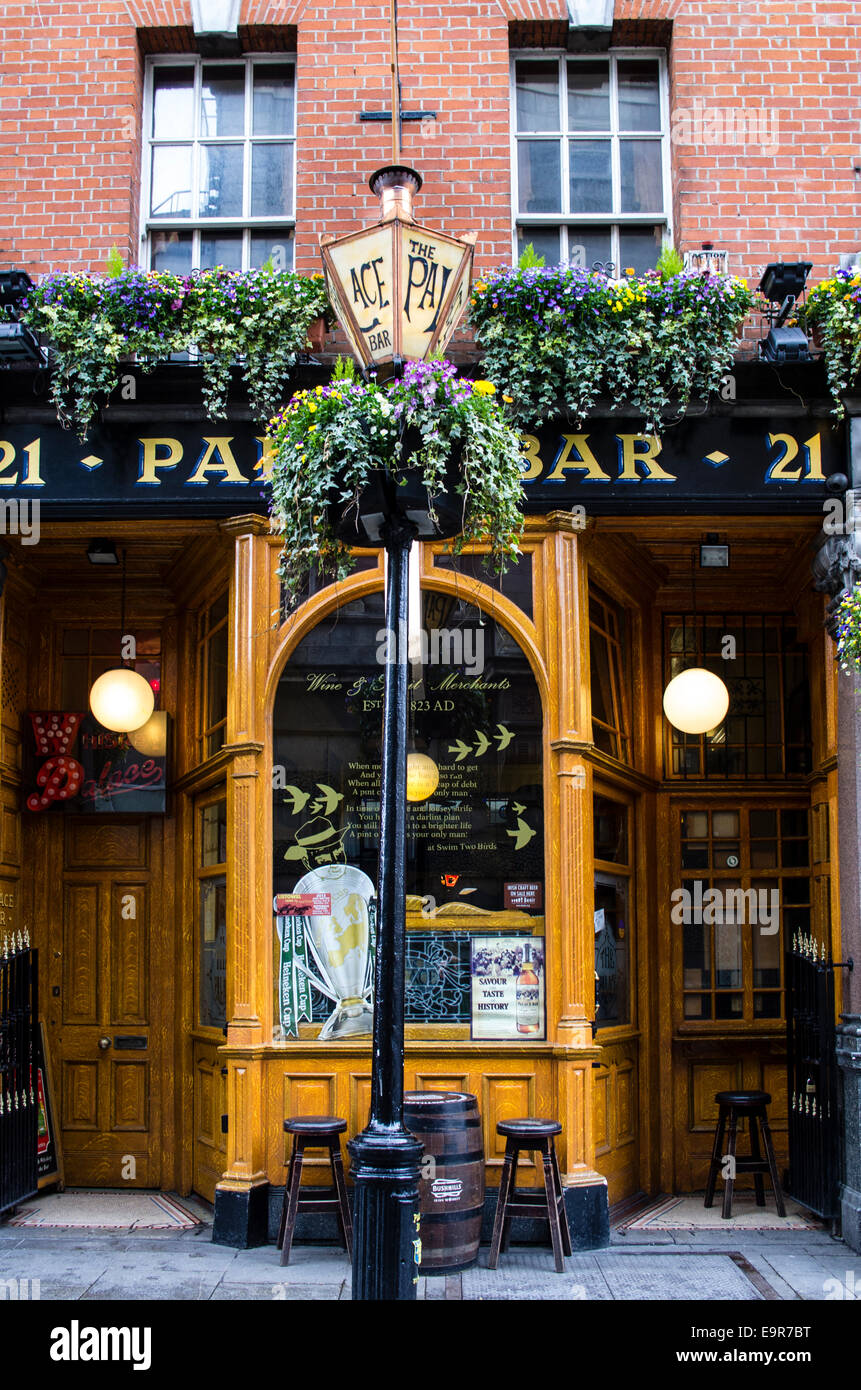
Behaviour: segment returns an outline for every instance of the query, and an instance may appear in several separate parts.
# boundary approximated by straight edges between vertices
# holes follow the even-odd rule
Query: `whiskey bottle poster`
[[[507,934],[503,936],[474,936],[471,941],[471,1039],[476,1040],[543,1040],[545,1036],[545,971],[544,938],[517,937]]]

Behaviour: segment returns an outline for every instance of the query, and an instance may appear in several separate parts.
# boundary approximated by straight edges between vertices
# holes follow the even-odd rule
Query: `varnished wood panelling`
[[[596,1161],[610,1151],[609,1114],[609,1095],[611,1074],[608,1068],[602,1067],[594,1071],[593,1078],[593,1134],[595,1145]],[[599,1172],[602,1166],[598,1163]]]
[[[414,1075],[413,1083],[404,1088],[414,1090],[423,1091],[468,1092],[468,1074],[464,1072],[459,1074],[434,1073],[423,1070],[417,1070]]]
[[[99,1010],[98,988],[101,959],[98,912],[99,908],[99,886],[95,883],[67,884],[65,888],[63,947],[63,987],[62,1002],[63,1020],[65,1024],[94,1024],[98,1022]]]
[[[111,919],[110,930],[112,1022],[117,1025],[146,1025],[148,1021],[148,905],[146,884],[113,884],[111,898]]]
[[[707,1062],[699,1062],[691,1064],[688,1093],[690,1100],[689,1124],[692,1129],[713,1129],[717,1113],[713,1097],[717,1092],[742,1087],[743,1081],[739,1064],[732,1061],[718,1058]]]
[[[143,820],[127,823],[93,822],[75,817],[66,820],[66,867],[71,870],[115,867],[125,869],[148,868],[148,840],[146,824]]]
[[[536,1116],[536,1077],[534,1071],[523,1074],[500,1074],[484,1075],[482,1079],[481,1104],[485,1149],[485,1153],[490,1155],[488,1168],[501,1167],[507,1141],[495,1129],[501,1120]]]
[[[7,804],[3,804],[0,808],[0,862],[11,867],[21,867],[21,829],[20,816],[16,806]],[[15,795],[8,788],[4,788],[4,801]]]
[[[319,1072],[310,1075],[285,1073],[283,1077],[283,1117],[307,1115],[336,1115],[336,1074],[332,1072]]]
[[[98,1062],[66,1061],[62,1069],[62,1099],[61,1110],[63,1127],[72,1130],[99,1130],[98,1101]]]
[[[371,1089],[371,1076],[369,1072],[351,1072],[349,1079],[349,1107],[350,1125],[356,1127],[350,1131],[354,1133],[361,1131],[367,1123],[370,1111]]]
[[[222,1115],[227,1113],[226,1080],[222,1073],[224,1064],[216,1045],[194,1040],[194,1130],[192,1157],[193,1163],[193,1189],[209,1201],[214,1201],[215,1186],[227,1167],[226,1136],[222,1130]]]
[[[762,1063],[760,1087],[771,1095],[772,1099],[768,1112],[770,1125],[780,1128],[786,1128],[788,1116],[786,1060],[772,1062],[766,1061]]]
[[[195,1131],[197,1140],[212,1144],[215,1139],[215,1110],[214,1099],[215,1085],[213,1067],[208,1063],[202,1063],[199,1059],[196,1069]]]
[[[122,1060],[111,1062],[111,1096],[112,1108],[111,1131],[146,1131],[149,1127],[148,1082],[149,1063],[141,1061]]]
[[[620,1145],[631,1143],[635,1138],[635,1100],[636,1078],[634,1067],[629,1063],[618,1067],[616,1074],[616,1142]]]

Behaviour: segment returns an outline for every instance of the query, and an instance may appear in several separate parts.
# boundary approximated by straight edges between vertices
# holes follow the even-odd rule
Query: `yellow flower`
[[[304,446],[302,442],[300,441],[295,444],[295,449],[299,450],[303,448]]]
[[[478,380],[473,383],[472,389],[474,393],[484,396],[490,396],[496,393],[496,387],[492,382],[485,380]]]
[[[505,403],[509,404],[513,403],[513,398],[507,395],[503,394],[502,398]]]
[[[635,269],[632,267],[628,267],[624,269],[624,274],[627,276],[633,276],[635,273]]]
[[[476,281],[473,286],[473,290],[475,294],[481,294],[485,291],[487,287],[485,282],[481,281]]]
[[[315,413],[317,409],[317,405],[313,402],[309,402],[308,409],[311,413]]]

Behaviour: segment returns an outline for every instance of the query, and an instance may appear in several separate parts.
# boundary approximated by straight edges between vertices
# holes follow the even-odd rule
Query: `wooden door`
[[[701,1190],[705,1185],[717,1114],[714,1097],[719,1090],[762,1089],[772,1095],[769,1116],[780,1168],[786,1159],[786,1047],[783,987],[784,944],[796,931],[811,932],[813,917],[807,807],[803,803],[764,798],[742,802],[725,799],[677,801],[672,812],[674,827],[673,883],[684,889],[672,902],[673,1008],[673,1090],[675,1145],[674,1191]],[[753,1187],[750,1175],[741,1175],[738,1186]]]
[[[593,801],[593,822],[596,1024],[595,1041],[602,1046],[601,1060],[593,1072],[593,1116],[596,1169],[607,1178],[609,1198],[611,1205],[640,1190],[639,1113],[639,1066],[641,1033],[637,973],[635,844],[634,840],[635,804],[632,795],[596,780]]]
[[[43,974],[42,989],[50,995],[51,1043],[67,1186],[156,1187],[160,1185],[160,1062],[164,1041],[157,1012],[164,972],[170,970],[170,932],[159,916],[153,859],[160,857],[161,823],[150,818],[107,824],[70,818],[51,827],[62,857],[62,877],[50,901],[48,968]]]

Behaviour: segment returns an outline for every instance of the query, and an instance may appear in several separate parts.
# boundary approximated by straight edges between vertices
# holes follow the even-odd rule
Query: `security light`
[[[707,536],[700,544],[700,570],[729,570],[729,546],[719,540],[713,531],[709,531]]]
[[[794,308],[798,297],[803,291],[812,266],[810,262],[769,263],[766,267],[758,287],[763,296],[779,308],[771,308],[768,313],[769,333],[760,343],[760,354],[764,360],[779,364],[811,361],[809,341],[803,330],[796,325],[786,326],[786,321]]]
[[[115,544],[108,540],[97,539],[91,541],[87,549],[87,557],[91,564],[98,565],[117,565],[119,561]]]
[[[22,270],[8,270],[0,272],[0,366],[9,366],[15,362],[28,362],[41,364],[44,359],[36,338],[26,326],[18,321],[22,302],[32,285],[29,275]]]

